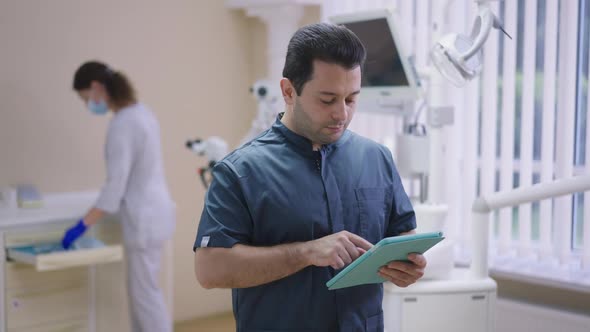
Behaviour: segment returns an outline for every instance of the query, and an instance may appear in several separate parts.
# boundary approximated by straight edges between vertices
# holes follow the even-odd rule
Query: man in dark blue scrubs
[[[413,209],[403,187],[389,150],[383,146],[346,130],[355,113],[355,106],[361,87],[361,68],[365,59],[365,49],[357,36],[344,27],[323,23],[306,26],[297,31],[290,41],[280,86],[287,107],[270,129],[232,153],[213,168],[214,180],[208,190],[195,244],[195,270],[198,281],[204,288],[233,288],[233,305],[238,331],[383,331],[382,284],[363,285],[331,291],[325,285],[339,270],[357,258],[382,238],[412,232],[416,225]],[[410,254],[407,262],[392,262],[381,268],[379,274],[399,286],[406,287],[422,277],[426,262],[422,255]]]

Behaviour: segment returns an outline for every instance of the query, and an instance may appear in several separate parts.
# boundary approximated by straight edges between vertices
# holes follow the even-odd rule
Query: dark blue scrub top
[[[237,243],[254,246],[270,246],[287,243],[309,241],[344,230],[354,233],[374,244],[381,239],[414,229],[416,225],[413,209],[400,180],[389,150],[383,146],[347,130],[336,143],[323,146],[320,151],[313,151],[311,141],[289,130],[277,119],[274,125],[256,139],[235,151],[213,168],[214,179],[207,193],[194,248],[205,246],[230,248]],[[232,290],[234,312],[238,331],[383,331],[383,318],[382,305],[383,289],[381,284],[364,285],[331,291],[324,284],[338,272],[329,267],[310,266],[288,277],[260,286]]]

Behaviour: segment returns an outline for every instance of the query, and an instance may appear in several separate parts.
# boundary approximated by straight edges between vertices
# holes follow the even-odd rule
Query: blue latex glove
[[[82,218],[77,224],[70,228],[66,231],[62,240],[62,245],[64,249],[69,249],[74,241],[84,234],[87,229],[87,227],[84,223]]]

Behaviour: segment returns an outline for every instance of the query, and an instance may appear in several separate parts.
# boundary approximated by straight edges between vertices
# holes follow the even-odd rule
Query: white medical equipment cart
[[[413,332],[436,331],[469,332],[492,332],[494,325],[494,308],[496,300],[496,283],[491,278],[477,279],[470,277],[470,270],[466,268],[454,268],[451,272],[451,278],[447,280],[422,280],[406,288],[401,288],[389,283],[384,283],[384,296],[383,307],[386,332]]]
[[[13,248],[59,241],[67,228],[72,225],[94,204],[97,197],[97,192],[80,192],[45,195],[43,207],[36,209],[0,209],[0,332],[19,332],[86,331],[90,332],[129,331],[128,308],[122,239],[120,224],[112,218],[102,221],[93,227],[87,234],[105,243],[104,247],[57,252],[35,255],[15,255]],[[172,282],[164,282],[164,292],[168,301],[171,289],[166,287]],[[162,270],[167,270],[166,264]]]

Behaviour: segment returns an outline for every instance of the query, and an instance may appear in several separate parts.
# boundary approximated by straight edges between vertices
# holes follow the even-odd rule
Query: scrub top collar
[[[314,156],[316,151],[313,151],[313,146],[311,141],[305,137],[298,134],[292,131],[283,124],[281,120],[285,112],[282,112],[278,114],[274,124],[273,123],[272,129],[278,132],[283,136],[290,142],[301,152],[305,155],[310,156]],[[329,152],[333,149],[338,147],[345,143],[351,136],[351,132],[347,129],[346,129],[339,139],[335,142],[330,144],[326,144],[322,145],[321,150],[323,152]]]
[[[121,108],[117,113],[116,111],[115,115],[123,114],[123,112],[129,111],[127,110],[133,109],[142,105],[138,102],[136,102]]]

